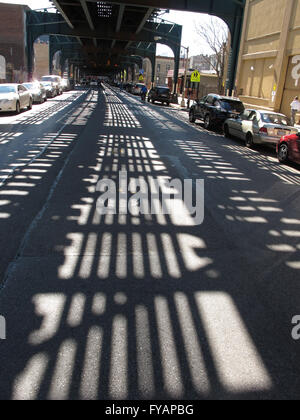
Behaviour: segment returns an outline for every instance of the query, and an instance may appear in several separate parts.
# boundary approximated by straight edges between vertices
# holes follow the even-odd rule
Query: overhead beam
[[[77,40],[81,47],[82,45],[83,47],[83,43],[80,37],[76,37]]]
[[[143,28],[145,24],[148,20],[152,14],[154,10],[154,8],[149,8],[148,10],[137,29],[136,34],[139,34]]]
[[[121,27],[125,10],[126,5],[120,5],[119,10],[117,22],[116,29],[117,34],[119,32],[120,32]],[[114,48],[116,43],[116,40],[113,40],[112,43],[111,48]]]
[[[117,18],[116,32],[119,32],[121,28],[122,23],[126,5],[121,4],[119,9],[118,20]]]
[[[53,25],[47,25],[47,33],[53,35],[75,37],[84,38],[89,39],[112,40],[127,42],[156,42],[154,38],[158,34],[154,30],[150,30],[141,31],[138,35],[130,32],[121,32],[116,33],[109,25],[103,25],[93,31],[83,25],[77,26],[73,29],[69,28],[66,24],[57,24],[53,23]]]
[[[60,5],[58,0],[52,0],[52,2],[57,9],[63,17],[68,25],[71,29],[74,29],[74,26],[67,15],[63,9]]]
[[[80,3],[84,12],[89,25],[91,30],[95,30],[95,27],[90,13],[89,9],[85,0],[80,0]]]
[[[129,6],[142,7],[150,7],[160,9],[171,9],[184,11],[206,13],[213,12],[215,8],[214,3],[216,2],[213,0],[209,0],[204,2],[197,0],[134,0],[110,0],[109,3],[116,4],[125,4]],[[232,3],[239,6],[243,8],[245,5],[245,0],[232,0]],[[228,6],[227,1],[222,0],[222,3],[224,3],[224,12]],[[99,0],[87,0],[92,2],[96,2]]]

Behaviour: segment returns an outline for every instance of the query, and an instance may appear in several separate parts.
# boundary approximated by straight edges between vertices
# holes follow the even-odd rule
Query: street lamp
[[[189,52],[189,47],[186,47],[182,46],[186,51],[186,57],[185,70],[184,79],[183,92],[182,96],[181,107],[185,108],[185,91],[187,79],[188,66]]]

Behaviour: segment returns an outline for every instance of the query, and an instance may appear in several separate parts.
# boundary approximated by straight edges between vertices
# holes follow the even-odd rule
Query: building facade
[[[213,59],[213,57],[211,56],[200,54],[202,55],[192,56],[190,59],[190,68],[199,70],[200,71],[208,71],[212,70],[212,66],[211,63]]]
[[[168,86],[168,75],[170,71],[174,71],[175,65],[174,57],[156,56],[156,62],[154,82],[156,86]],[[151,86],[152,74],[152,66],[150,60],[146,59],[143,62],[144,76],[144,80],[147,86]],[[180,63],[180,68],[185,68],[185,64],[186,60],[181,58]],[[190,63],[189,61],[188,66],[189,68]]]
[[[28,76],[26,70],[27,66],[26,47],[26,11],[30,9],[26,6],[12,4],[0,3],[0,82],[22,82],[26,81]]]
[[[39,80],[45,75],[49,74],[49,41],[47,40],[39,39],[34,45],[34,69],[33,78]]]
[[[236,84],[237,93],[247,106],[251,106],[259,108],[267,108],[290,115],[290,104],[295,96],[300,96],[300,0],[254,0],[247,0],[241,45]]]

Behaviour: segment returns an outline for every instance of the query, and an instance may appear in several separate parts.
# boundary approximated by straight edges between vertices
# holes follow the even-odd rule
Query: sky
[[[182,45],[186,47],[190,47],[190,56],[201,54],[208,54],[211,52],[207,46],[200,41],[195,32],[195,25],[199,22],[207,22],[210,16],[201,14],[195,13],[175,11],[170,11],[170,13],[164,15],[163,18],[168,21],[174,22],[183,26]],[[47,8],[53,6],[49,0],[0,0],[0,2],[4,3],[25,4],[34,9],[38,9]],[[172,51],[166,46],[158,45],[157,52],[158,55],[166,55],[173,56]]]

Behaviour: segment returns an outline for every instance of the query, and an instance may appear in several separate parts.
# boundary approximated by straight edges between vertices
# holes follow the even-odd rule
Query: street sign
[[[196,70],[192,73],[191,78],[191,82],[196,83],[200,83],[201,77],[200,73],[198,73],[200,72]]]
[[[140,69],[139,72],[142,76],[144,73],[144,69]]]
[[[144,79],[143,75],[140,75],[139,77],[139,81],[143,82],[144,80]]]

